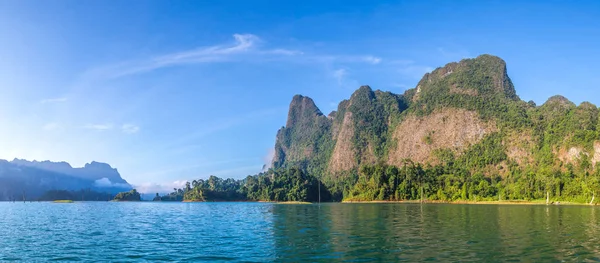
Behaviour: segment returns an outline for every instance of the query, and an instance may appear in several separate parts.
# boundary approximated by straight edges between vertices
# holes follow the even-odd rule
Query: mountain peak
[[[85,164],[84,167],[74,168],[68,163],[63,161],[59,162],[45,161],[35,161],[37,160],[30,161],[16,158],[10,163],[20,166],[25,166],[72,176],[92,180],[98,180],[106,178],[113,183],[128,184],[127,181],[122,178],[116,168],[112,168],[109,164],[95,161]]]
[[[32,166],[48,170],[52,170],[58,172],[64,172],[73,169],[73,167],[68,163],[63,161],[61,162],[53,162],[48,160],[40,161],[35,160],[31,161],[30,161],[23,159],[14,158],[11,162],[11,163],[22,166]]]
[[[375,95],[373,91],[370,86],[366,85],[364,85],[360,87],[352,94],[350,99],[351,101],[356,99],[357,98],[366,98],[370,99],[374,98]]]
[[[485,54],[474,58],[468,59],[464,59],[459,62],[452,62],[436,69],[430,73],[426,73],[419,83],[415,92],[414,100],[423,96],[418,93],[438,93],[442,92],[446,93],[475,96],[496,97],[500,97],[512,100],[519,100],[514,87],[507,73],[506,62],[499,57],[491,55]]]
[[[564,108],[576,107],[576,105],[575,104],[565,97],[561,95],[556,95],[551,97],[542,105],[547,107],[550,106],[554,106],[552,107],[558,106]]]
[[[83,168],[92,169],[116,169],[111,167],[109,164],[95,161],[90,162],[92,163],[86,163]]]
[[[317,107],[312,99],[308,97],[300,95],[295,95],[290,103],[288,117],[286,124],[286,127],[292,127],[298,123],[303,123],[311,120],[319,116],[323,115],[321,111]]]

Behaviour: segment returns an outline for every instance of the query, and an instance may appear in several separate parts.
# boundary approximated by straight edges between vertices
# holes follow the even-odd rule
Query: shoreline
[[[282,202],[276,201],[263,201],[265,200],[257,201],[242,200],[236,201],[205,201],[187,200],[183,200],[182,203],[214,203],[233,202],[252,203],[264,203],[283,204],[314,204],[310,202],[294,201],[280,201]],[[174,201],[172,202],[176,202],[178,201]]]
[[[418,200],[387,201],[383,200],[362,201],[344,200],[340,202],[320,202],[323,203],[330,204],[334,203],[347,204],[445,204],[468,205],[550,205],[581,206],[598,206],[600,203],[591,204],[587,203],[583,203],[563,201],[556,201],[546,204],[545,200],[517,200],[495,201],[474,201],[470,200],[452,201],[426,200],[422,202]],[[246,200],[232,201],[199,201],[195,200],[173,201],[155,201],[143,200],[139,201],[113,200],[107,202],[148,202],[158,203],[162,202],[169,203],[222,203],[229,202],[252,203],[292,204],[299,205],[314,204],[320,204],[317,202],[289,201],[250,201]],[[58,203],[92,202],[106,202],[108,201],[86,201],[64,200],[57,200],[53,201],[26,201],[26,203],[35,202]],[[1,202],[16,203],[20,203],[24,201],[0,201]]]
[[[517,200],[495,201],[450,201],[428,200],[423,201],[415,200],[393,201],[383,201],[379,200],[373,201],[359,201],[345,200],[340,203],[349,204],[460,204],[483,205],[566,205],[589,206],[595,206],[598,204],[581,203],[562,201],[556,201],[546,204],[545,200]]]

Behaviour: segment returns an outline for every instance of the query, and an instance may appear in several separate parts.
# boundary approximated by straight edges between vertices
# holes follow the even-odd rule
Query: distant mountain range
[[[13,200],[21,200],[24,198],[28,200],[33,200],[50,190],[65,190],[74,191],[86,189],[114,194],[118,192],[131,190],[132,186],[125,180],[124,180],[116,169],[105,163],[95,162],[88,163],[83,167],[75,168],[66,162],[36,161],[30,161],[19,159],[15,159],[11,161],[0,160],[0,201]]]

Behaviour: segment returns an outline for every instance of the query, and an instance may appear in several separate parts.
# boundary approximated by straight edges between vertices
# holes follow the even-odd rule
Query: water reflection
[[[299,261],[304,260],[326,262],[331,260],[377,262],[408,261],[507,261],[528,262],[599,261],[598,208],[582,206],[535,206],[493,205],[373,204],[324,204],[320,205],[274,205],[273,210],[273,225],[277,259],[284,261]]]
[[[349,204],[289,205],[258,203],[91,203],[66,204],[40,203],[0,203],[0,262],[11,261],[31,262],[55,260],[100,262],[104,261],[133,262],[141,261],[274,262],[327,262],[338,261],[361,262],[433,261],[490,262],[506,261],[529,262],[567,262],[600,261],[599,208],[586,206],[452,205],[418,204]]]

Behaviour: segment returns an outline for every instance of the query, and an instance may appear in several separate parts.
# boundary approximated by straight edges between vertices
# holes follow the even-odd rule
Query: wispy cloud
[[[208,46],[167,54],[159,55],[145,59],[130,61],[126,61],[91,70],[86,74],[95,77],[112,79],[131,75],[144,73],[163,68],[184,65],[221,62],[234,61],[241,61],[245,59],[248,61],[278,61],[318,63],[365,63],[373,65],[380,64],[384,59],[371,55],[338,55],[311,53],[306,53],[300,50],[290,49],[278,47],[272,48],[264,48],[263,42],[258,36],[251,34],[233,34],[233,43]]]
[[[178,189],[183,187],[187,181],[185,180],[178,180],[168,183],[145,183],[134,185],[134,186],[138,192],[147,194],[150,193],[157,193],[164,194],[172,192],[174,188]]]
[[[109,179],[105,177],[100,179],[99,179],[94,182],[94,185],[97,187],[107,188],[108,187],[115,187],[128,188],[129,186],[128,184],[120,183],[114,183]]]
[[[321,54],[304,54],[303,56],[299,56],[293,57],[296,61],[303,62],[315,63],[330,64],[334,63],[335,64],[368,64],[375,65],[380,64],[383,60],[382,58],[370,55],[343,55]]]
[[[272,165],[273,159],[275,156],[275,150],[274,148],[270,148],[266,155],[263,158],[264,165],[263,170],[264,171],[268,170]]]
[[[138,126],[131,124],[123,124],[121,127],[122,132],[128,134],[132,134],[136,133],[140,130],[139,126]]]
[[[366,56],[362,59],[364,59],[364,61],[372,64],[379,64],[382,60],[381,58],[372,56]]]
[[[213,167],[225,165],[233,166],[234,165],[242,165],[249,162],[256,161],[256,158],[236,158],[234,159],[218,160],[198,162],[197,163],[178,165],[171,167],[167,167],[160,169],[155,169],[148,173],[144,173],[143,176],[149,178],[166,176],[188,172],[196,169]],[[202,173],[200,178],[209,178],[207,177],[213,173]],[[199,179],[198,177],[193,179]]]
[[[273,49],[262,53],[269,54],[276,54],[293,56],[294,55],[301,55],[305,54],[301,51],[296,50],[280,49]]]
[[[287,108],[277,107],[279,108],[273,108],[254,111],[229,118],[220,119],[215,122],[204,125],[202,129],[199,130],[194,127],[190,127],[193,131],[178,137],[178,139],[168,142],[164,147],[167,149],[187,144],[187,143],[215,133],[221,131],[225,130],[244,124],[282,112],[286,112]]]
[[[248,175],[256,174],[262,170],[262,165],[251,165],[249,166],[245,166],[228,169],[227,169],[216,171],[209,173],[210,175],[214,175],[220,177],[235,177],[242,178]]]
[[[157,69],[182,65],[229,61],[230,61],[243,54],[250,55],[271,55],[290,56],[302,54],[301,51],[280,48],[272,49],[261,49],[257,46],[262,42],[260,38],[252,34],[233,34],[234,41],[232,44],[209,46],[152,57],[148,59],[136,61],[128,61],[93,70],[90,74],[108,78],[115,78],[152,71]]]
[[[43,126],[43,130],[50,131],[58,130],[62,128],[61,125],[55,122],[50,122],[52,123],[48,123]]]
[[[358,87],[359,85],[359,81],[350,77],[351,73],[348,69],[344,68],[340,68],[335,70],[331,72],[331,77],[336,81],[338,86],[342,88],[349,88],[354,89]]]
[[[338,85],[342,85],[344,81],[344,79],[347,75],[348,74],[347,70],[342,68],[343,69],[338,69],[334,71],[333,72],[333,76],[337,81]]]
[[[110,130],[113,128],[113,125],[109,123],[107,124],[88,124],[84,126],[82,128],[95,130],[99,131],[103,131]]]
[[[61,97],[57,98],[49,98],[41,100],[40,103],[44,104],[49,103],[57,103],[66,102],[68,99],[65,97]]]

